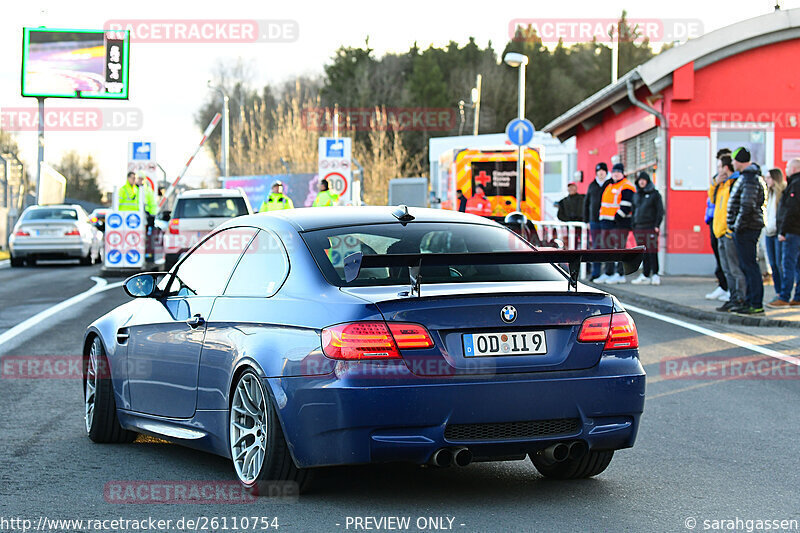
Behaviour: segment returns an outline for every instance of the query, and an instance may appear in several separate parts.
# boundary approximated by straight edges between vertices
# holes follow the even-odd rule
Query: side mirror
[[[163,221],[169,221],[171,217],[171,211],[163,211],[158,214],[158,218]]]
[[[157,286],[159,282],[166,274],[162,272],[149,272],[135,275],[128,278],[123,284],[124,291],[130,296],[134,298],[142,298],[153,297],[158,291]]]

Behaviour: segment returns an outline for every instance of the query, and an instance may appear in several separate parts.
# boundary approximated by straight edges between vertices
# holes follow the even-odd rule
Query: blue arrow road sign
[[[534,131],[534,127],[530,120],[517,118],[510,121],[506,128],[506,133],[509,139],[512,143],[520,146],[528,144],[533,139]]]
[[[140,253],[136,250],[128,250],[125,255],[127,263],[133,264],[138,263],[140,259]]]
[[[110,264],[115,264],[119,263],[122,257],[120,250],[114,249],[113,249],[109,251],[107,255],[107,259]]]

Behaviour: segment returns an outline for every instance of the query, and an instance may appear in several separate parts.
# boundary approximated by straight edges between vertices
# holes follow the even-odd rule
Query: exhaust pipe
[[[576,460],[580,459],[588,452],[588,448],[587,444],[583,441],[575,441],[570,443],[568,457],[572,460]]]
[[[546,459],[551,462],[561,462],[565,460],[569,457],[570,453],[570,448],[567,444],[563,443],[556,443],[543,450],[543,454]]]
[[[451,450],[446,448],[442,448],[433,453],[430,462],[434,465],[438,467],[446,467],[451,465],[453,460],[453,454]]]
[[[466,446],[461,448],[455,448],[453,458],[454,462],[457,466],[464,467],[468,465],[472,462],[472,453]]]

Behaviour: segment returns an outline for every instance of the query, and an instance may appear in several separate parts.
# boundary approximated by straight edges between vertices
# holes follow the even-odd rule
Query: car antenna
[[[408,207],[402,204],[392,211],[392,215],[400,221],[404,225],[411,221],[412,221],[416,218],[408,212]]]

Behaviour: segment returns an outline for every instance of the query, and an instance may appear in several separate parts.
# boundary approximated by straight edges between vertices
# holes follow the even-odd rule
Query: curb
[[[584,283],[614,295],[620,299],[646,308],[675,314],[694,319],[719,324],[736,325],[756,327],[789,327],[796,328],[800,327],[800,322],[776,319],[740,316],[735,314],[706,311],[649,296],[645,296],[609,285],[588,283]]]

